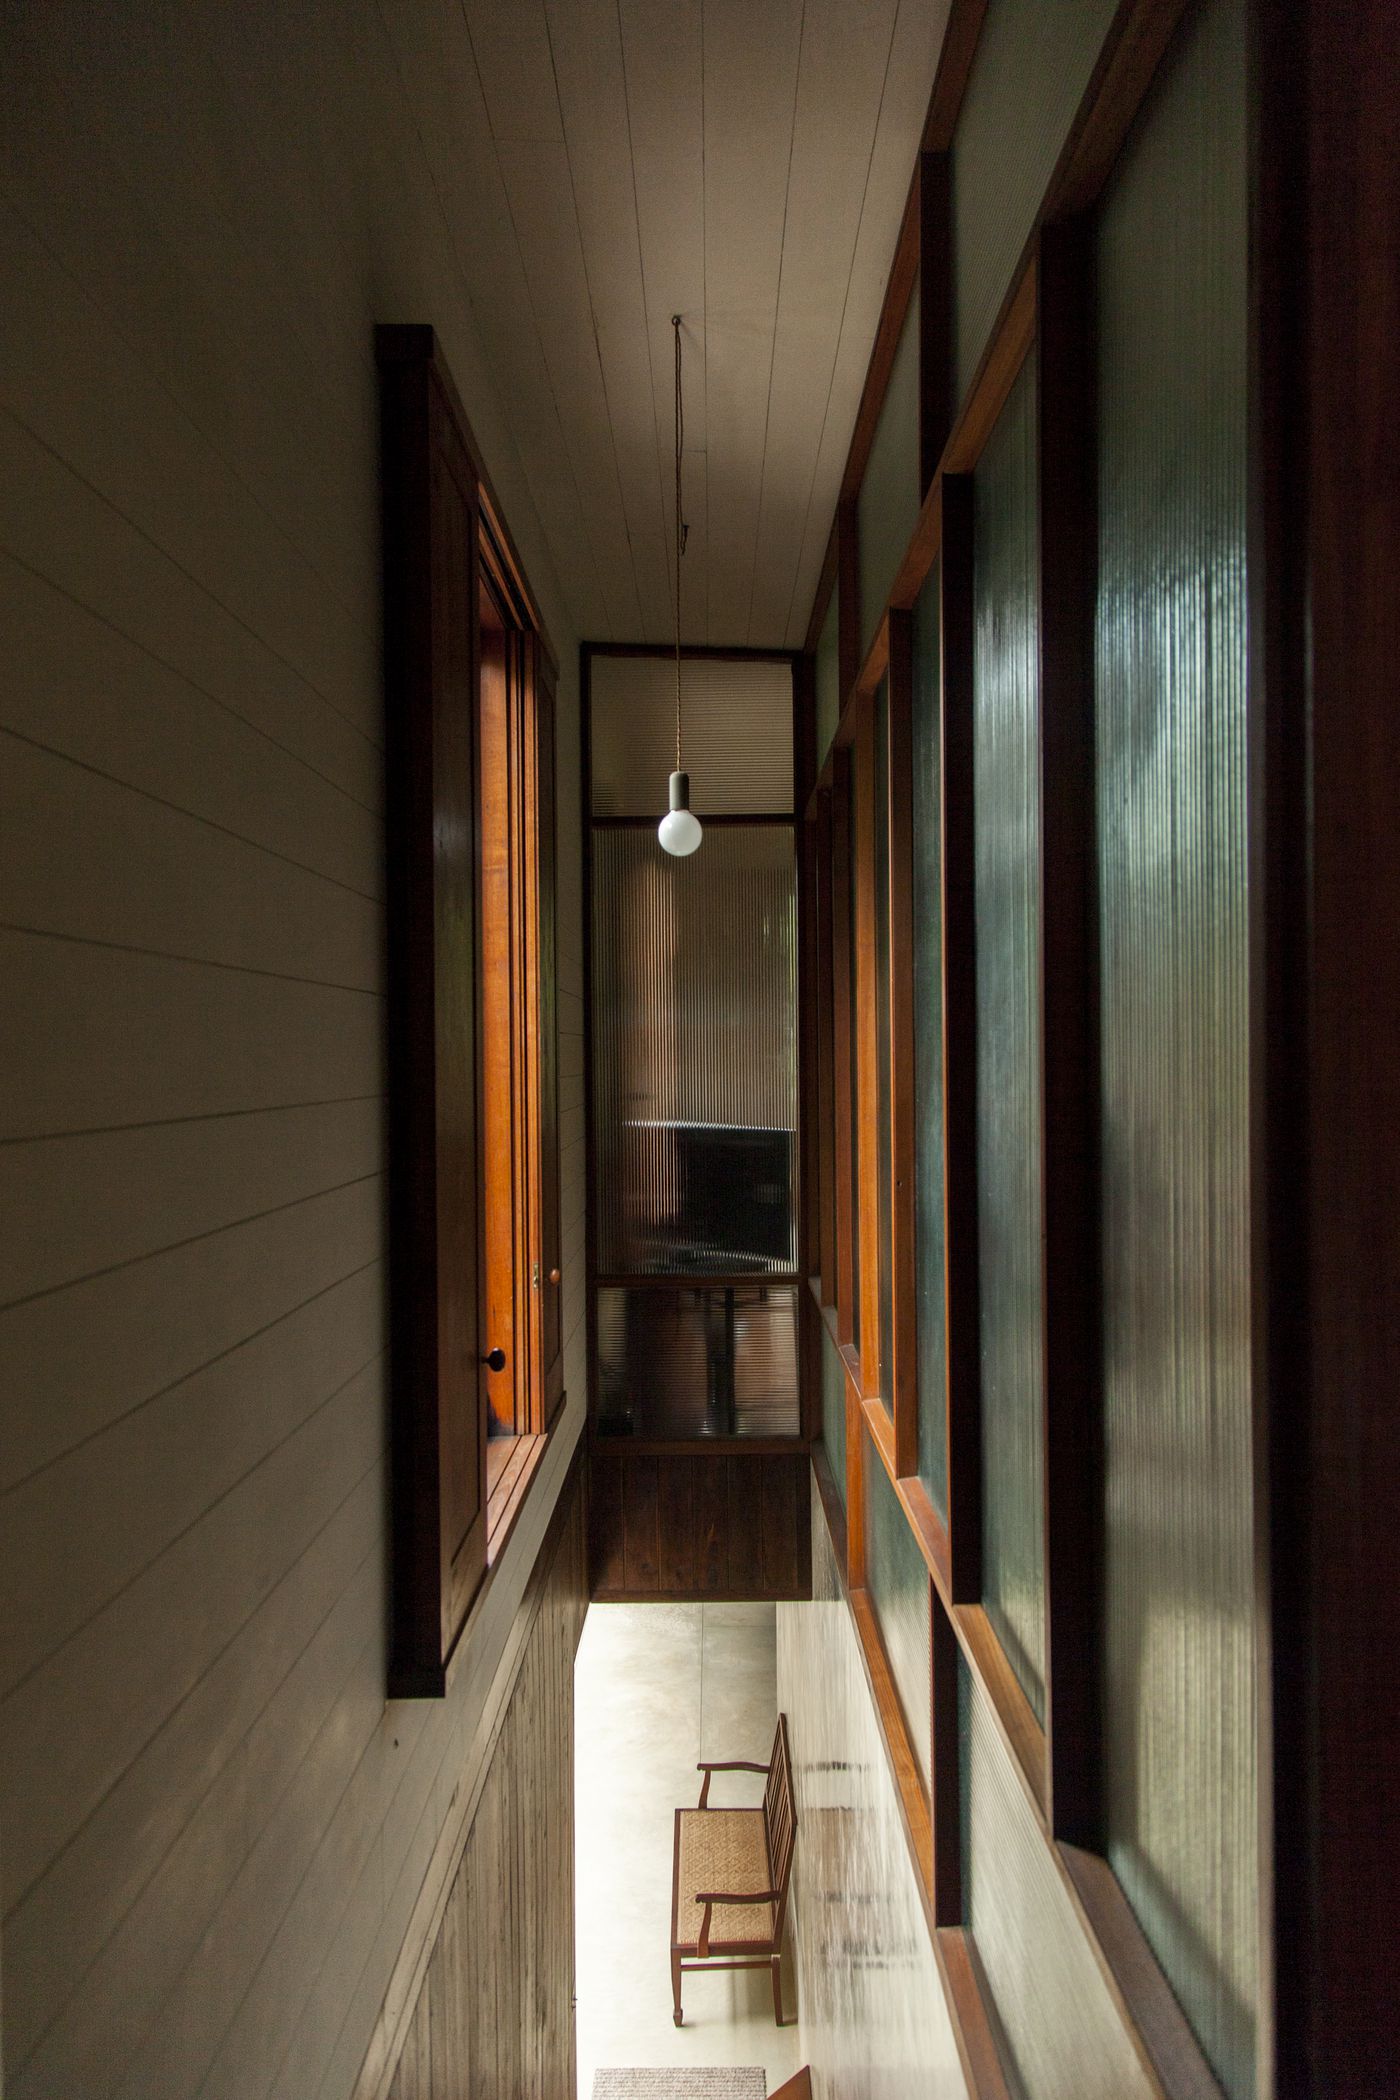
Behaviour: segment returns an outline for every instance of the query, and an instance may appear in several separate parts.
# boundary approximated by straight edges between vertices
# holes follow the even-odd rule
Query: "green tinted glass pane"
[[[947,1521],[945,1294],[941,837],[940,618],[941,564],[935,563],[916,604],[913,645],[914,982],[915,990],[917,1324],[919,1408],[919,1474],[936,1510]]]
[[[1025,364],[975,472],[974,808],[977,969],[977,1136],[981,1333],[984,1599],[990,1618],[1037,1714],[1044,1706],[1039,972],[1038,617],[1034,378]]]
[[[822,1390],[822,1438],[828,1464],[843,1505],[846,1500],[846,1375],[843,1361],[829,1331],[823,1322],[821,1332]]]
[[[1147,2100],[1156,2091],[1114,2002],[989,1706],[959,1655],[960,1810],[964,1911],[996,2018],[1009,2089],[1025,2100]]]
[[[818,641],[815,664],[815,686],[818,768],[824,762],[839,720],[841,697],[839,688],[838,591],[833,587]]]
[[[1016,267],[1051,174],[1114,12],[1114,0],[996,0],[987,10],[952,146],[952,176],[956,289],[956,381],[959,400],[969,386]]]
[[[1109,1858],[1184,2009],[1231,2100],[1253,2095],[1257,1892],[1248,1237],[1246,746],[1246,368],[1248,271],[1245,10],[1240,0],[1214,0],[1190,18],[1104,200],[1099,246],[1100,558],[1097,670],[1105,1306],[1105,1769]]]
[[[889,851],[889,681],[882,681],[876,698],[874,863],[877,1141],[878,1148],[880,1369],[879,1390],[886,1399],[891,1399],[894,1356],[893,1319],[893,1201]]]
[[[926,1788],[931,1782],[931,1661],[930,1582],[927,1567],[878,1454],[867,1444],[865,1453],[866,1585],[880,1630],[914,1751]]]
[[[857,501],[861,616],[861,657],[866,654],[884,613],[890,590],[916,525],[922,493],[919,487],[919,282],[916,278]]]
[[[858,872],[862,843],[857,822],[857,799],[852,781],[848,807],[850,850],[849,885],[846,906],[848,914],[850,969],[850,1006],[844,1022],[849,1032],[850,1109],[849,1122],[852,1147],[859,1127],[859,1045],[857,1021],[858,923]],[[851,1253],[852,1289],[851,1327],[853,1344],[859,1351],[861,1336],[860,1304],[861,1295],[859,1176],[852,1166],[848,1230]]]

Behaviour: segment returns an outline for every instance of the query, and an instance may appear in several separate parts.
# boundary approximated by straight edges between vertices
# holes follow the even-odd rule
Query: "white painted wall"
[[[451,92],[465,30],[457,0],[21,2],[7,9],[0,251],[0,620],[6,640],[0,696],[0,1212],[6,1223],[0,1267],[0,1825],[3,1829],[5,2085],[13,2100],[349,2094],[583,1410],[583,1151],[576,644],[468,303],[461,107]],[[562,1136],[569,1415],[445,1703],[385,1706],[386,1456],[380,655],[373,323],[434,322],[560,654]]]

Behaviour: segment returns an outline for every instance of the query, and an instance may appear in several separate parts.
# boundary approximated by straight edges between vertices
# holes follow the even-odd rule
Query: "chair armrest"
[[[704,1904],[704,1913],[697,1941],[697,1958],[708,1959],[712,1908],[714,1904],[730,1905],[767,1903],[774,1904],[779,1900],[775,1891],[765,1890],[738,1894],[732,1894],[724,1892],[710,1892],[696,1895],[694,1901]]]
[[[727,1905],[775,1903],[779,1900],[777,1891],[766,1889],[747,1893],[713,1892],[696,1893],[693,1900],[708,1906],[714,1904]]]
[[[699,1762],[695,1768],[705,1774],[697,1806],[702,1809],[707,1807],[711,1774],[717,1771],[743,1771],[767,1775],[770,1769],[768,1765],[742,1761],[727,1761],[723,1762]]]

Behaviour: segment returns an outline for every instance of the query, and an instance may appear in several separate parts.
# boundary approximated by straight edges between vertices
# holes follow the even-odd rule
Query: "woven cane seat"
[[[673,1936],[678,1946],[696,1947],[704,1915],[703,1906],[694,1902],[697,1893],[718,1890],[739,1894],[766,1889],[771,1885],[762,1809],[712,1809],[679,1811],[679,1835]],[[726,1945],[769,1945],[774,1933],[773,1905],[765,1904],[713,1906],[709,1945],[714,1952]]]

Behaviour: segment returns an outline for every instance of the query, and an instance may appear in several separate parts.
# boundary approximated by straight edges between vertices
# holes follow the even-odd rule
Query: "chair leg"
[[[776,2024],[780,2027],[786,2024],[783,2013],[781,1969],[781,1954],[775,1953],[771,1959],[771,1972]]]
[[[679,2027],[683,2024],[681,1970],[681,1958],[679,1954],[672,1952],[671,1965],[674,2010],[673,2015],[674,2024]]]

